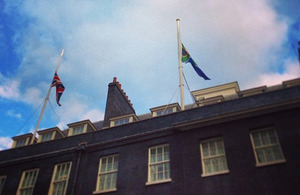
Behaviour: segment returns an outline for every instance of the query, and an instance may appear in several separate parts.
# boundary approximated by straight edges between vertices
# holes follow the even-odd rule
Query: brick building
[[[34,140],[34,144],[30,145],[32,134],[27,134],[13,137],[14,143],[11,149],[0,151],[0,194],[6,195],[15,194],[33,194],[37,195],[50,194],[86,195],[92,194],[150,195],[157,194],[183,195],[204,194],[212,195],[216,194],[298,194],[300,182],[300,79],[291,80],[275,86],[268,87],[264,86],[246,90],[240,90],[237,82],[230,83],[191,92],[196,102],[182,110],[177,103],[151,108],[149,114],[137,115],[130,101],[121,87],[120,83],[114,78],[113,82],[108,85],[108,92],[104,120],[93,123],[89,120],[79,121],[68,125],[68,129],[63,131],[56,127],[38,131],[39,136]]]

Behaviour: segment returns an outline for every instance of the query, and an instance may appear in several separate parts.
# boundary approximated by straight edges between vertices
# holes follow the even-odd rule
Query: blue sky
[[[138,115],[148,113],[150,108],[180,101],[178,90],[178,64],[176,19],[181,18],[181,40],[199,66],[212,80],[206,82],[196,74],[190,65],[184,65],[183,70],[191,90],[209,87],[238,80],[241,90],[264,85],[276,85],[285,80],[293,79],[300,76],[300,70],[296,55],[297,43],[300,38],[300,5],[298,0],[230,0],[226,1],[214,0],[168,0],[164,1],[156,0],[149,1],[143,0],[54,0],[50,1],[42,0],[1,0],[0,6],[0,150],[11,147],[11,137],[33,131],[36,125],[43,101],[49,88],[62,48],[65,52],[58,73],[66,89],[61,99],[62,106],[58,107],[55,101],[55,89],[50,93],[50,103],[47,107],[39,129],[43,129],[57,126],[62,129],[66,128],[67,124],[86,119],[96,122],[103,119],[107,94],[108,83],[117,77],[132,103]],[[193,100],[185,89],[186,105]]]

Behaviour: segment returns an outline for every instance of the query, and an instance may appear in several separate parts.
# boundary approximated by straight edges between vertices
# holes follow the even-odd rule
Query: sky
[[[193,0],[65,0],[0,0],[0,150],[10,149],[12,142],[11,137],[34,131],[62,49],[65,51],[59,68],[58,74],[66,89],[60,100],[61,108],[56,104],[54,87],[53,88],[40,125],[39,130],[58,126],[61,130],[68,128],[67,124],[87,119],[93,122],[103,120],[104,116],[108,85],[116,76],[132,103],[137,115],[149,113],[151,108],[180,101],[179,88],[177,28],[176,18],[180,19],[180,29],[181,41],[195,61],[211,80],[206,81],[199,77],[189,64],[183,64],[183,70],[187,83],[185,87],[185,104],[193,103],[188,88],[188,86],[191,91],[237,81],[241,90],[265,85],[272,86],[300,76],[300,68],[297,56],[298,41],[300,40],[300,5],[298,0]]]

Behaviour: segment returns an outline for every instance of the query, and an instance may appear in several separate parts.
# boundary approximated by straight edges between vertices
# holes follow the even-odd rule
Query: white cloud
[[[19,88],[20,82],[17,80],[8,80],[6,81],[0,85],[0,97],[1,97],[9,99],[18,99],[20,96]]]
[[[35,87],[31,87],[27,89],[26,89],[23,95],[22,101],[23,101],[32,105],[38,105],[45,100],[42,98],[41,90]],[[45,96],[44,98],[46,97],[46,93]]]
[[[85,120],[88,119],[93,122],[101,120],[103,120],[104,116],[104,113],[99,110],[95,109],[91,110],[90,110],[86,113],[85,113],[81,119],[81,120]]]
[[[6,116],[7,115],[11,117],[18,118],[16,119],[21,119],[22,117],[23,116],[19,113],[17,113],[13,110],[9,110],[6,112]]]
[[[300,70],[298,62],[287,60],[284,65],[285,70],[282,74],[274,72],[262,74],[255,78],[257,79],[257,80],[247,86],[249,88],[253,87],[266,85],[270,86],[272,85],[281,84],[283,80],[284,81],[299,78],[300,72]]]
[[[0,137],[0,151],[3,150],[11,148],[13,140],[12,142],[12,139],[9,137]]]
[[[288,28],[286,22],[278,20],[278,15],[269,4],[269,0],[254,0],[242,1],[238,0],[218,1],[177,0],[173,1],[133,1],[129,2],[115,1],[71,1],[37,1],[27,0],[17,7],[24,16],[34,18],[23,30],[17,33],[19,50],[24,57],[18,75],[24,82],[25,90],[24,95],[26,103],[41,102],[43,90],[33,86],[46,78],[50,78],[56,64],[61,47],[65,47],[65,53],[59,72],[61,78],[66,87],[63,99],[68,106],[63,115],[66,121],[72,122],[87,117],[102,116],[100,109],[104,109],[106,98],[107,85],[113,77],[117,76],[134,105],[140,105],[134,109],[141,113],[148,112],[148,108],[167,103],[178,86],[176,17],[181,19],[181,34],[182,40],[195,60],[212,81],[205,82],[197,76],[193,69],[188,65],[184,67],[185,74],[192,90],[238,80],[243,87],[255,82],[258,77],[252,76],[268,72],[277,59]],[[273,76],[268,83],[277,82]],[[276,79],[285,79],[281,77]]]

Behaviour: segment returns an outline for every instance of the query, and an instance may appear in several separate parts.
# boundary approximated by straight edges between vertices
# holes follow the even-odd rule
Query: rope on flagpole
[[[19,128],[19,130],[20,132],[32,117],[39,109],[41,107],[45,100],[43,100],[40,104],[34,111],[26,120],[23,125]]]
[[[190,95],[191,95],[191,97],[194,103],[196,103],[196,101],[193,95],[192,94],[190,89],[188,83],[184,74],[184,72],[182,72],[183,76],[184,79],[188,90]]]
[[[52,109],[58,120],[61,125],[62,125],[63,129],[67,129],[65,124],[60,120],[60,118],[56,112],[49,98],[49,102],[50,106]]]

